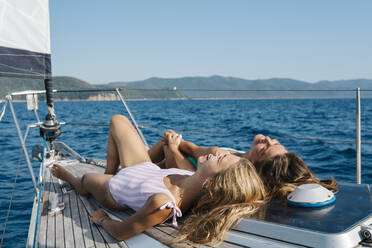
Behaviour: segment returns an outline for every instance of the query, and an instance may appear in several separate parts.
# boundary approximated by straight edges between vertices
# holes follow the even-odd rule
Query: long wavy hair
[[[266,189],[270,196],[274,198],[286,197],[290,193],[298,186],[302,184],[313,183],[319,184],[335,193],[339,192],[336,187],[337,183],[334,178],[323,180],[318,179],[301,158],[297,154],[290,152],[284,154],[276,156],[266,160],[261,160],[254,163],[257,172],[263,181]]]
[[[217,174],[213,179],[204,185],[205,191],[200,199],[193,208],[191,216],[187,218],[177,234],[176,238],[168,243],[190,242],[194,244],[205,244],[216,245],[221,243],[225,238],[227,232],[241,217],[253,214],[259,208],[266,202],[266,193],[265,188],[253,165],[249,160],[242,158],[237,165]]]

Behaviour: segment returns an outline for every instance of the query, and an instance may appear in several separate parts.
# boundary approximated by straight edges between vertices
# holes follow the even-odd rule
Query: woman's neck
[[[180,189],[180,194],[181,198],[180,202],[180,206],[183,211],[186,211],[193,206],[193,205],[201,196],[203,192],[203,180],[198,173],[196,173],[191,176],[187,177],[184,178],[179,187]]]

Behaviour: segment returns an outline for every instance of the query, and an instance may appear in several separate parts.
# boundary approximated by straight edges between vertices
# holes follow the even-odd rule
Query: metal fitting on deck
[[[46,136],[46,140],[51,142],[59,136],[60,136],[61,132],[61,126],[58,121],[56,121],[55,117],[48,113],[46,116],[44,123],[40,125],[40,134],[42,137]]]
[[[372,228],[369,226],[362,226],[362,231],[361,229],[360,234],[362,239],[361,244],[367,246],[372,247]]]

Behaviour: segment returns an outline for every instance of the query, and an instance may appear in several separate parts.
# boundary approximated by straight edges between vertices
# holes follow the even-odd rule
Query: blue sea
[[[128,101],[129,106],[138,124],[148,127],[142,130],[150,146],[154,144],[169,127],[183,134],[183,138],[203,146],[223,146],[245,151],[249,149],[254,135],[259,133],[282,138],[276,138],[291,151],[298,153],[318,176],[322,178],[334,177],[340,182],[355,182],[356,171],[355,126],[355,99],[272,99],[268,100],[230,100]],[[2,232],[21,152],[19,139],[8,107],[0,126],[0,228]],[[3,247],[25,247],[34,192],[32,182],[23,156],[21,156],[20,168],[11,212],[6,232]],[[56,102],[55,107],[58,120],[68,122],[80,122],[100,124],[108,124],[111,115],[127,113],[120,102]],[[62,136],[58,140],[63,141],[85,157],[105,158],[108,127],[64,125]],[[372,142],[372,99],[362,99],[362,142]],[[362,183],[372,183],[372,145],[365,143],[362,147]],[[23,134],[28,124],[35,122],[34,113],[26,110],[26,103],[14,103]],[[42,143],[38,129],[31,129],[27,141],[27,146],[31,157],[32,145]],[[47,110],[44,103],[39,103],[39,117],[43,120]],[[35,175],[39,174],[39,163],[32,162]],[[345,143],[337,142],[329,142],[329,139],[349,141]],[[312,139],[293,139],[296,138],[310,138]],[[322,138],[315,141],[311,138]]]

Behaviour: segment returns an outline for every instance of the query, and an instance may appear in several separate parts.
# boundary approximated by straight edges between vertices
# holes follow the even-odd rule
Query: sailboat
[[[50,37],[49,24],[49,0],[1,0],[0,9],[3,13],[0,34],[0,76],[10,77],[37,78],[44,80],[45,90],[41,91],[33,90],[9,93],[5,99],[9,105],[34,188],[35,194],[26,247],[167,247],[166,242],[173,238],[177,230],[169,223],[164,223],[151,228],[125,241],[116,240],[98,226],[89,221],[89,215],[100,207],[98,202],[91,198],[77,194],[71,186],[52,176],[50,172],[50,166],[57,162],[76,176],[89,172],[103,173],[106,161],[97,159],[86,159],[60,140],[64,122],[58,120],[54,109],[52,95],[65,90],[53,90],[52,85]],[[255,216],[242,219],[228,234],[221,247],[372,247],[372,195],[370,185],[341,183],[336,200],[326,206],[310,208],[297,207],[273,201],[261,209]],[[28,109],[34,111],[36,122],[29,124],[25,134],[21,132],[13,104],[13,96],[26,96]],[[40,162],[39,176],[37,180],[33,172],[26,144],[29,128],[39,128],[44,143],[35,145],[32,151],[32,158]],[[37,113],[39,94],[45,94],[48,113],[42,122]],[[117,93],[144,142],[146,142],[119,89],[105,89]],[[105,210],[111,218],[122,220],[134,213],[129,207],[125,212]],[[176,244],[171,247],[190,247],[192,244]]]

